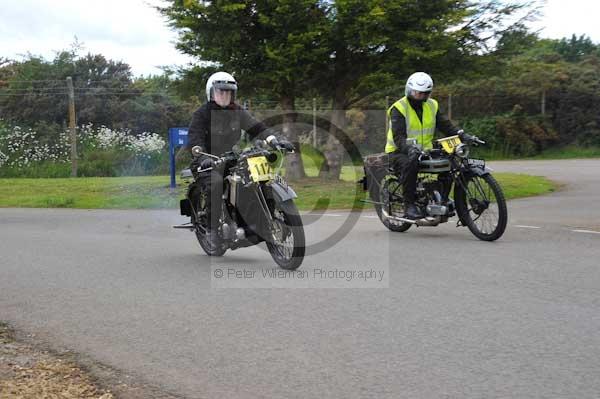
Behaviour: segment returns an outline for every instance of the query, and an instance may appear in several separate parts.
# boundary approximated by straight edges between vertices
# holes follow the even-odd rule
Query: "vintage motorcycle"
[[[466,225],[476,237],[485,241],[493,241],[503,236],[507,223],[507,206],[502,189],[483,160],[469,157],[470,146],[477,146],[486,143],[476,137],[465,134],[461,131],[459,135],[452,136],[437,140],[433,149],[423,152],[419,156],[419,172],[417,182],[416,205],[426,217],[415,220],[405,218],[402,178],[391,169],[385,153],[374,154],[364,158],[364,167],[365,177],[361,180],[364,190],[368,191],[371,199],[365,201],[373,204],[382,223],[390,230],[396,232],[404,232],[412,226],[435,226],[447,222],[450,217],[458,215],[457,227]],[[409,139],[409,145],[416,145],[414,140]]]
[[[279,173],[286,150],[279,144],[273,135],[265,140],[256,140],[255,144],[245,149],[228,152],[218,156],[202,152],[200,147],[191,148],[194,157],[212,157],[214,165],[225,164],[223,197],[218,234],[220,238],[219,244],[213,244],[206,236],[207,224],[207,189],[201,189],[199,195],[192,195],[192,191],[202,186],[202,175],[211,171],[212,167],[203,169],[199,166],[196,174],[187,169],[183,171],[182,177],[194,179],[188,186],[186,197],[180,201],[180,213],[191,218],[189,223],[172,227],[188,229],[194,231],[201,247],[210,256],[222,256],[227,250],[256,245],[264,240],[273,259],[281,268],[289,270],[297,269],[302,263],[305,252],[305,238],[303,224],[293,199],[298,196]],[[272,165],[279,160],[279,164],[275,169]]]

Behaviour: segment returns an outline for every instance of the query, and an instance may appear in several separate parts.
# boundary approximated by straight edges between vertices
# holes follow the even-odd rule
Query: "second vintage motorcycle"
[[[371,199],[365,201],[373,204],[382,223],[390,230],[396,232],[404,232],[412,226],[435,226],[448,221],[450,217],[458,215],[457,226],[466,226],[479,240],[494,241],[501,237],[505,230],[508,218],[507,207],[503,191],[482,159],[469,158],[470,147],[485,144],[481,139],[462,133],[435,141],[434,149],[420,153],[419,158],[419,173],[417,183],[416,206],[420,208],[425,217],[415,220],[405,218],[404,200],[402,190],[402,176],[398,176],[388,165],[387,154],[383,153],[367,156],[364,160],[365,177],[361,181],[365,190],[369,192]]]

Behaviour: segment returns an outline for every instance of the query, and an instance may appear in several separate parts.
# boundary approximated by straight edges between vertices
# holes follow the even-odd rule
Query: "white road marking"
[[[581,230],[575,229],[577,230],[572,230],[573,232],[582,233],[583,233],[600,234],[600,232],[596,231],[588,230]]]
[[[537,226],[521,225],[515,225],[515,227],[522,228],[535,229],[539,229],[542,228]]]
[[[366,215],[361,217],[366,218],[379,219],[379,217],[377,216],[370,215]]]

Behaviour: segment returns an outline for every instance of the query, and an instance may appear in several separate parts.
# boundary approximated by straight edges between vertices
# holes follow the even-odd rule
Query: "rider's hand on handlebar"
[[[294,151],[295,148],[293,144],[290,142],[284,139],[283,139],[279,141],[279,147],[280,147],[290,152]]]
[[[280,139],[273,135],[272,135],[268,137],[267,136],[266,142],[273,148],[279,150],[284,149],[290,152],[294,150],[294,147],[292,143],[283,138]]]
[[[414,145],[412,145],[408,147],[407,152],[409,159],[418,159],[423,153],[423,151],[418,147]]]
[[[478,137],[474,136],[473,137],[473,144],[474,142],[475,146],[477,146],[481,144],[485,144],[485,141],[479,139]]]
[[[462,141],[473,145],[476,146],[480,144],[485,144],[485,141],[481,140],[476,136],[467,134],[462,130],[461,129],[458,133],[459,137]]]
[[[462,142],[468,142],[472,141],[473,136],[470,135],[464,132],[462,129],[458,131],[458,135]]]
[[[203,170],[206,169],[212,168],[214,165],[214,161],[211,159],[208,158],[201,161],[199,169]]]

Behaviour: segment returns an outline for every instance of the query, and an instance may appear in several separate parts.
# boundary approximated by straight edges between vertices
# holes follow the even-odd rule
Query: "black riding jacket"
[[[197,109],[193,114],[188,133],[188,148],[190,149],[195,146],[201,146],[207,152],[214,155],[220,155],[227,151],[231,151],[233,146],[238,143],[241,137],[241,130],[245,130],[250,139],[260,138],[264,139],[273,133],[263,123],[258,121],[247,111],[237,104],[232,104],[224,109],[211,100]]]

